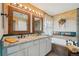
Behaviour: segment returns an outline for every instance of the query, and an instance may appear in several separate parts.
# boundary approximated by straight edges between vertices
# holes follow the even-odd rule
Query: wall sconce
[[[62,25],[66,23],[66,19],[62,19],[64,18],[61,19],[58,21],[60,26],[61,25]]]

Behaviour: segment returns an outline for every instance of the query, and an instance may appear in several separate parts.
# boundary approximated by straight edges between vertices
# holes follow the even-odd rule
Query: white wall
[[[53,31],[53,18],[49,16],[46,14],[43,22],[44,22],[43,25],[43,29],[45,34],[50,35],[52,35]]]

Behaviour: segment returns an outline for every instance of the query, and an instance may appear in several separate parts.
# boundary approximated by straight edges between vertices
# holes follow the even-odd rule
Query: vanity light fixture
[[[32,9],[30,7],[24,6],[21,4],[15,3],[11,3],[11,5],[21,8],[25,9],[31,12],[36,14],[38,16],[43,17],[43,14]]]
[[[18,5],[17,3],[11,3],[11,5],[15,6],[19,6]]]

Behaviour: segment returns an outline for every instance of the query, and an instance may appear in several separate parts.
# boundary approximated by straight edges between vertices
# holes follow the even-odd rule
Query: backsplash
[[[68,36],[76,36],[76,32],[55,32],[52,34],[57,35]]]

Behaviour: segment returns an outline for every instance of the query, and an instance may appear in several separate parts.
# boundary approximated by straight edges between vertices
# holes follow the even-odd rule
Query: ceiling
[[[57,14],[65,12],[69,10],[73,10],[74,9],[79,8],[79,3],[33,3],[31,4],[46,12],[47,13],[52,16]]]

